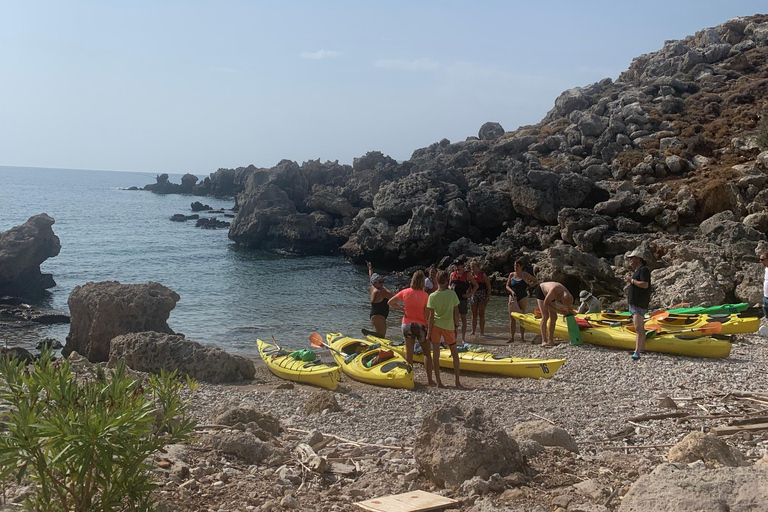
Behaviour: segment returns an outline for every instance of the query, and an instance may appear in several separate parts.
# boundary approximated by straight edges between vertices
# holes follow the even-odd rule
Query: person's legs
[[[471,335],[475,335],[478,322],[479,305],[474,303],[471,305],[472,323]],[[483,329],[482,324],[481,325],[481,334]]]
[[[633,314],[633,323],[636,333],[636,341],[635,354],[639,354],[645,352],[645,345],[646,333],[644,325],[645,323],[645,317],[644,313],[640,314]]]
[[[448,346],[450,350],[451,356],[453,360],[454,373],[455,377],[455,384],[457,388],[461,388],[460,379],[459,380],[460,370],[460,363],[457,349],[456,345],[456,341],[455,337],[452,332],[445,331],[444,334],[445,341]]]
[[[541,343],[544,347],[547,343],[547,326],[549,319],[549,311],[544,300],[537,299],[537,303],[542,316],[540,326],[541,326],[540,330],[542,342]]]
[[[510,343],[514,342],[515,331],[516,327],[516,322],[515,318],[510,315],[510,336],[507,342],[508,343]]]
[[[462,332],[462,343],[465,343],[466,339],[467,321],[467,314],[469,309],[468,306],[468,300],[460,300],[459,307],[458,305],[461,320]]]
[[[553,306],[550,311],[549,318],[549,335],[548,340],[549,346],[555,346],[554,337],[554,331],[556,326],[557,318],[558,318],[557,311]]]
[[[375,315],[370,317],[371,323],[375,330],[378,335],[385,337],[386,335],[387,327],[386,318],[381,315]]]
[[[768,319],[768,299],[767,297],[763,297],[763,307],[764,317],[767,321]]]
[[[428,385],[433,386],[435,383],[432,377],[432,357],[430,353],[430,348],[426,340],[426,326],[420,325],[417,333],[416,338],[420,345],[422,350],[425,368],[428,381]]]
[[[518,304],[522,312],[524,313],[526,312],[527,302],[527,298],[523,298],[518,300]],[[523,325],[521,324],[519,328],[522,343],[523,342],[525,341],[524,336],[525,331]],[[514,331],[513,333],[513,338],[514,336]]]
[[[445,386],[441,383],[439,362],[440,356],[440,340],[444,331],[438,327],[433,327],[432,329],[430,342],[432,346],[432,359],[434,363],[433,366],[435,374],[436,387],[441,388]]]
[[[485,321],[485,315],[486,303],[484,302],[476,306],[479,318],[479,325],[480,335],[484,337]],[[474,324],[474,318],[472,323]],[[474,331],[474,325],[473,329]]]

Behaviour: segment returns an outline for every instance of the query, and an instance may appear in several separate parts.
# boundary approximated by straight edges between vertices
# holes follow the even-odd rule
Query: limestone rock
[[[271,451],[269,443],[262,441],[252,434],[247,432],[237,431],[224,431],[213,434],[206,434],[201,437],[200,442],[204,447],[213,449],[228,455],[231,455],[249,464],[257,464],[263,461],[270,455]]]
[[[511,433],[512,437],[531,440],[536,442],[543,446],[558,446],[575,453],[579,453],[578,445],[569,433],[562,428],[552,424],[543,420],[535,420],[521,423],[515,426]]]
[[[668,461],[673,462],[690,463],[699,460],[706,462],[716,462],[722,465],[736,467],[745,465],[745,461],[743,456],[738,450],[731,447],[725,442],[710,434],[705,434],[701,432],[692,432],[681,441],[671,448],[668,455]]]
[[[141,332],[118,336],[112,339],[109,364],[113,365],[122,360],[133,370],[158,374],[162,368],[167,371],[178,370],[181,375],[187,375],[198,380],[214,383],[237,382],[252,380],[255,374],[255,368],[252,362],[240,356],[231,355],[219,348],[203,345],[176,335],[163,334],[156,332]]]
[[[717,512],[725,510],[744,512],[760,512],[765,510],[765,505],[768,501],[768,468],[758,466],[734,468],[727,467],[714,469],[693,469],[679,464],[661,464],[651,474],[640,477],[632,486],[621,502],[618,512],[697,512],[708,511]]]
[[[338,403],[333,392],[326,390],[318,390],[312,394],[304,405],[303,412],[310,414],[320,414],[326,409],[332,412],[338,412],[343,410]]]
[[[573,283],[574,293],[578,293],[579,288],[592,290],[595,295],[604,295],[617,294],[623,290],[623,285],[609,264],[604,260],[583,252],[576,248],[569,245],[557,245],[549,248],[540,253],[535,269],[539,281],[555,281],[563,283]]]
[[[167,323],[170,313],[180,298],[174,291],[156,282],[150,282],[146,284],[124,284],[114,281],[90,282],[82,286],[76,286],[68,298],[68,304],[71,314],[71,325],[66,345],[61,353],[66,357],[74,350],[93,362],[103,362],[109,360],[110,350],[110,341],[115,337],[123,334],[150,331],[161,333],[174,334]]]
[[[666,268],[659,269],[652,271],[652,304],[662,307],[667,307],[671,305],[686,302],[695,306],[700,305],[711,305],[725,303],[727,297],[725,291],[712,272],[708,272],[702,260],[694,260],[672,265]]]
[[[487,122],[482,125],[479,131],[478,136],[481,140],[492,140],[497,138],[501,136],[505,133],[503,128],[501,124],[494,122]]]
[[[255,423],[262,430],[276,437],[281,431],[280,421],[270,413],[266,413],[249,408],[244,408],[240,407],[227,410],[222,413],[216,415],[213,419],[214,424],[234,426],[238,423],[246,424]]]
[[[56,285],[51,274],[41,274],[40,266],[46,259],[57,256],[61,248],[59,239],[54,233],[51,226],[55,223],[54,219],[46,214],[42,213],[29,218],[24,224],[14,227],[7,231],[0,233],[0,295],[16,295],[24,297],[34,298]]]
[[[525,470],[525,464],[516,442],[478,408],[463,410],[456,405],[440,407],[426,416],[414,444],[414,457],[419,468],[434,484],[439,486],[460,485],[482,471],[489,474],[498,473],[502,476]]]

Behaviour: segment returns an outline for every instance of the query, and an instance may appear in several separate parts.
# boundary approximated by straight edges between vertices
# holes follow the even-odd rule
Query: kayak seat
[[[309,368],[315,366],[323,365],[322,361],[318,359],[307,363],[303,365],[303,368]]]
[[[492,356],[492,359],[496,360],[507,359],[511,357],[509,356],[508,356],[496,354]]]

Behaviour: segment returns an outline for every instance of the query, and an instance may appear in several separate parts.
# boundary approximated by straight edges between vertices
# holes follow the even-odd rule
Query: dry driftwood
[[[686,416],[690,415],[690,412],[682,411],[676,411],[674,412],[663,413],[649,414],[645,414],[633,417],[627,418],[626,417],[625,421],[630,422],[637,422],[650,420],[663,419],[669,418]]]

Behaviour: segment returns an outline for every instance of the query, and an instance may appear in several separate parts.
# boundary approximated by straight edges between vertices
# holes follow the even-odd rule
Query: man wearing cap
[[[580,293],[580,305],[577,312],[579,314],[599,313],[602,310],[600,300],[596,298],[593,294],[586,290],[582,290]]]
[[[639,247],[627,255],[633,272],[631,276],[627,276],[629,310],[632,316],[634,326],[636,334],[636,345],[634,353],[632,355],[632,360],[640,360],[640,354],[645,354],[645,342],[646,334],[644,324],[650,301],[651,291],[651,274],[649,269],[647,268],[645,260],[641,257],[641,252]]]

